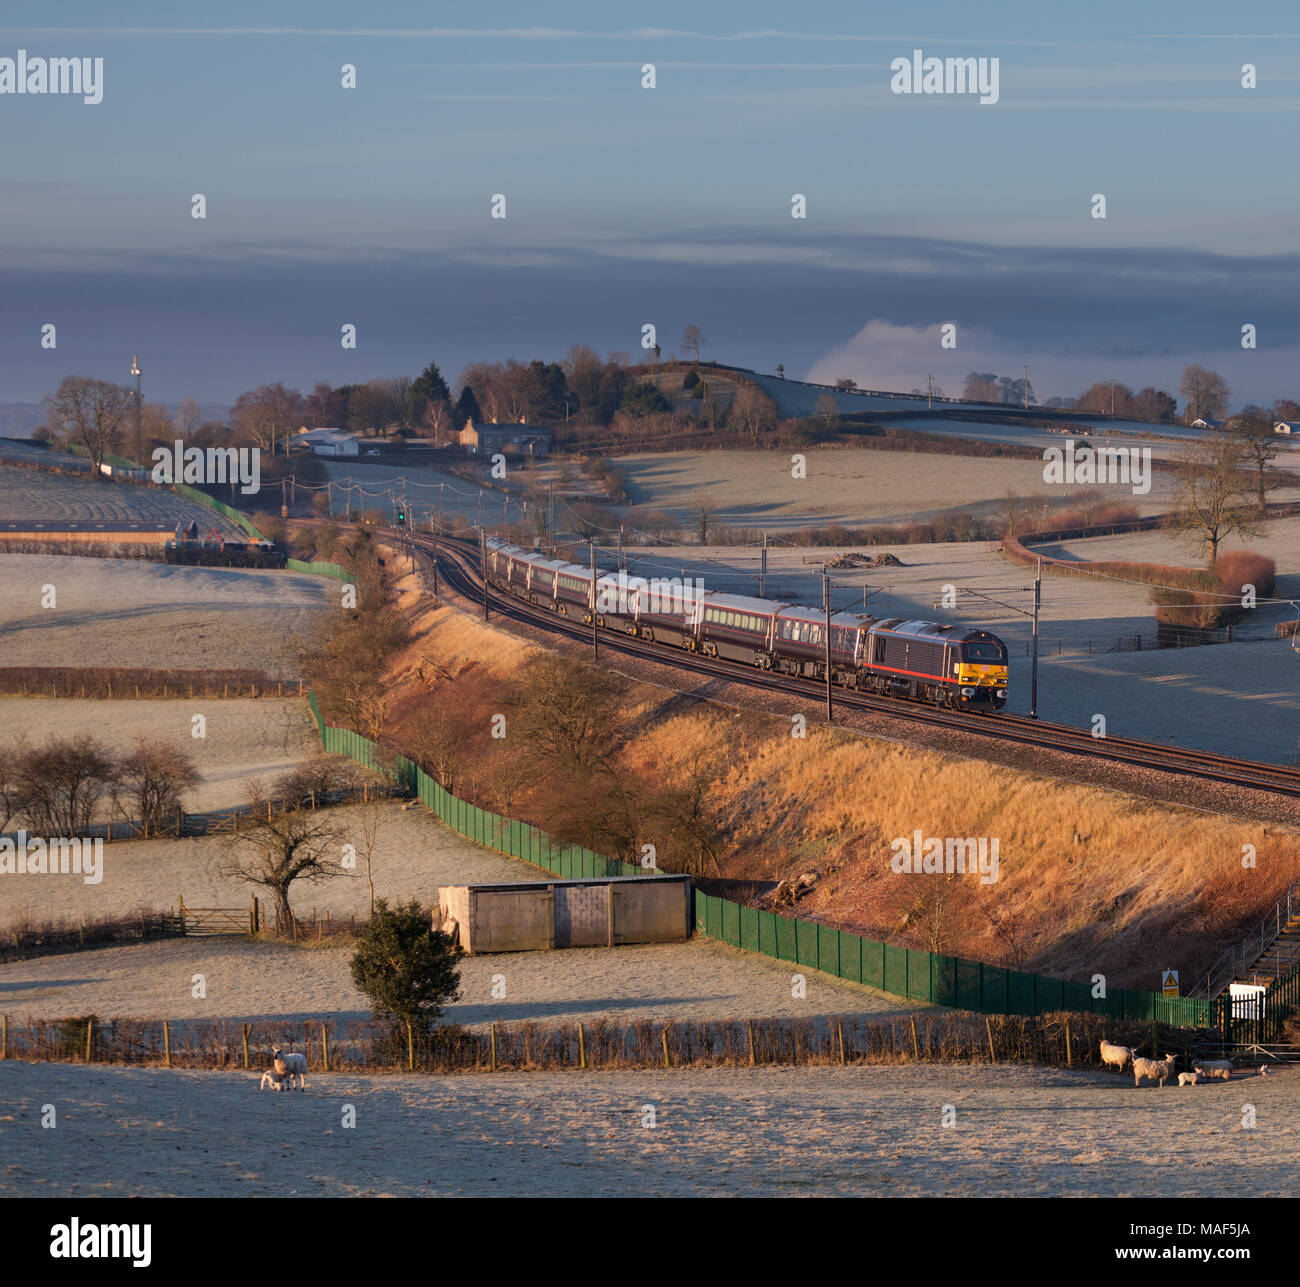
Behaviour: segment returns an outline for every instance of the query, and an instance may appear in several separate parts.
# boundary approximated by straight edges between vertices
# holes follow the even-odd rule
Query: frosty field
[[[0,599],[0,656],[11,666],[111,666],[192,669],[256,669],[280,679],[298,675],[298,647],[307,641],[337,593],[337,583],[322,578],[275,571],[177,566],[144,561],[0,553],[0,581],[6,592]],[[55,607],[42,607],[46,585],[55,587]]]
[[[1075,1197],[1296,1196],[1300,1113],[1295,1072],[1199,1087],[1134,1090],[1131,1079],[1102,1073],[981,1065],[406,1076],[314,1075],[305,1094],[258,1093],[256,1074],[14,1063],[0,1064],[0,1194],[69,1197],[184,1194],[198,1196],[716,1196]],[[58,1129],[40,1129],[43,1103],[59,1110]],[[1242,1104],[1256,1108],[1258,1126],[1242,1129]],[[355,1106],[355,1128],[342,1129],[342,1105]],[[951,1128],[939,1125],[944,1104],[956,1110]]]

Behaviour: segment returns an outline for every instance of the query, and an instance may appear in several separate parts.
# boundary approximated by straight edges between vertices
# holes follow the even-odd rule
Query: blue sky
[[[574,341],[633,351],[648,320],[671,350],[686,322],[700,322],[718,360],[910,389],[931,369],[950,392],[973,367],[1015,374],[1030,361],[1039,394],[1068,393],[1106,376],[1170,387],[1189,360],[1222,368],[1238,402],[1300,395],[1295,137],[1300,111],[1300,19],[1291,5],[1093,4],[1068,10],[1036,4],[704,5],[513,4],[468,6],[227,3],[219,6],[60,4],[53,29],[47,4],[8,0],[0,53],[104,58],[104,102],[0,94],[0,401],[36,399],[70,371],[119,378],[139,350],[152,396],[223,401],[268,378],[303,384],[414,372],[433,356],[451,376],[472,358],[559,357]],[[892,94],[889,62],[918,48],[936,56],[997,57],[1001,100]],[[958,351],[939,350],[938,325],[958,323]],[[39,349],[40,325],[58,325],[58,350]],[[343,322],[359,326],[356,352],[338,346]],[[1259,349],[1241,351],[1240,326],[1258,326]],[[791,194],[807,196],[808,219],[790,219]],[[488,217],[494,193],[507,195],[507,219]],[[207,220],[190,218],[191,194],[207,197]],[[357,66],[357,89],[340,88],[341,64]],[[1091,218],[1092,194],[1107,195],[1107,219]],[[644,62],[656,64],[657,88],[640,88]],[[1240,87],[1245,62],[1258,67],[1258,88]]]

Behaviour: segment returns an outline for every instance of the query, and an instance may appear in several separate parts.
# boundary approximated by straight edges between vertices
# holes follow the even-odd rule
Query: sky
[[[1075,394],[1098,379],[1175,389],[1182,366],[1201,361],[1226,375],[1236,404],[1300,396],[1300,201],[1294,156],[1300,109],[1300,11],[1292,4],[1034,3],[738,4],[481,3],[476,5],[310,3],[116,4],[7,0],[0,21],[0,57],[102,57],[102,102],[66,95],[0,94],[0,402],[37,400],[69,373],[124,380],[138,352],[148,399],[230,403],[240,391],[277,378],[299,387],[415,373],[433,359],[452,380],[470,360],[558,359],[576,342],[639,355],[644,325],[673,353],[688,322],[704,328],[706,357],[743,366],[904,391],[934,381],[955,394],[970,369],[1019,376],[1027,363],[1038,396]],[[998,96],[893,93],[893,59],[923,57],[998,59]],[[343,326],[356,326],[356,349],[340,346]],[[955,326],[956,348],[941,347],[944,324]],[[790,217],[795,194],[805,198],[806,219]],[[1243,64],[1255,66],[1256,87],[1242,87]],[[42,347],[42,327],[53,324],[56,348]]]

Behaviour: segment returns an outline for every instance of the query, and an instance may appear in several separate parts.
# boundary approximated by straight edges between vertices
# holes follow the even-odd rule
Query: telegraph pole
[[[927,372],[927,408],[932,408],[933,384],[933,372]]]
[[[767,532],[763,531],[763,543],[761,553],[761,560],[760,569],[758,598],[765,598],[766,594],[767,559],[767,551],[768,547],[767,536]]]
[[[554,533],[555,517],[553,487],[553,481],[548,481],[548,514],[547,529],[548,557],[554,558]],[[566,401],[566,421],[567,419],[567,399]]]
[[[831,655],[831,595],[829,569],[823,566],[823,593],[825,613],[825,667],[826,689],[826,715],[828,723],[833,722]]]
[[[1041,601],[1041,571],[1042,563],[1040,557],[1037,563],[1037,570],[1034,588],[1033,623],[1033,650],[1030,717],[1036,719],[1037,715],[1039,636],[1039,616]]]
[[[487,621],[489,616],[488,593],[488,587],[486,571],[486,532],[480,525],[480,564],[481,576],[483,621]]]
[[[135,401],[136,456],[137,468],[143,469],[142,425],[142,407],[141,378],[142,372],[138,362],[138,356],[133,355],[131,373],[136,378]]]
[[[599,649],[597,619],[597,599],[596,590],[597,572],[594,560],[594,536],[589,538],[589,565],[593,573],[591,595],[591,610],[593,657],[598,658]]]
[[[1025,373],[1024,388],[1024,407],[1027,412],[1029,406],[1028,397],[1030,385],[1029,382],[1029,365],[1025,363],[1024,368]]]
[[[435,599],[438,597],[438,538],[436,533],[432,537],[433,545],[432,557],[433,579],[433,595]]]

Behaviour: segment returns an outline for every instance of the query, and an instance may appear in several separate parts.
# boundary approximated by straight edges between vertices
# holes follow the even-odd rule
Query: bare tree
[[[131,389],[104,381],[69,375],[61,382],[57,391],[45,399],[53,429],[65,431],[70,440],[81,445],[89,454],[96,477],[104,457],[120,445],[124,423],[134,404],[134,393]]]
[[[701,349],[707,342],[707,338],[698,324],[693,323],[686,326],[681,343],[681,352],[687,356],[692,356],[694,361],[698,363],[701,359]]]
[[[51,837],[74,837],[84,835],[89,827],[99,804],[109,790],[117,769],[114,759],[106,747],[88,734],[72,738],[52,741],[44,746],[35,748],[20,744],[10,757],[8,808],[27,822],[33,831]]]
[[[231,430],[237,438],[274,453],[277,440],[284,446],[294,429],[301,426],[306,408],[300,393],[277,382],[243,393],[237,399],[231,412]]]
[[[450,405],[445,401],[438,399],[432,399],[426,405],[423,418],[425,426],[432,432],[435,448],[440,445],[443,438],[448,434],[452,427],[452,411]]]
[[[454,682],[449,680],[439,685],[434,699],[422,712],[412,743],[415,759],[428,774],[449,793],[455,793],[460,765],[464,762],[471,747],[464,712],[461,708]]]
[[[1230,393],[1229,387],[1221,375],[1197,364],[1191,364],[1183,370],[1179,391],[1185,402],[1184,418],[1189,424],[1200,418],[1221,419],[1225,413]]]
[[[1191,448],[1178,471],[1174,503],[1170,516],[1171,530],[1186,536],[1205,554],[1211,567],[1216,563],[1221,543],[1229,536],[1258,537],[1262,534],[1255,524],[1249,473],[1244,469],[1246,459],[1242,443],[1230,437],[1214,437]]]
[[[706,494],[697,498],[693,506],[697,533],[700,545],[707,545],[709,536],[714,527],[718,512],[718,505],[711,495]]]
[[[174,422],[174,430],[180,438],[187,438],[198,428],[202,421],[201,407],[194,397],[186,397],[179,405]]]
[[[743,433],[750,434],[756,441],[764,433],[775,428],[778,421],[778,410],[775,402],[753,383],[745,381],[733,399],[729,411],[729,420]]]
[[[839,415],[838,402],[831,393],[823,393],[816,399],[815,410],[817,415],[822,421],[825,428],[829,430],[833,427]]]
[[[604,746],[617,722],[623,683],[604,669],[597,670],[568,659],[547,654],[529,664],[525,684],[508,727],[516,730],[522,745],[544,773],[578,781],[588,775],[604,756]]]
[[[300,798],[275,802],[257,786],[249,795],[250,814],[241,820],[231,849],[218,865],[223,877],[239,879],[266,889],[275,906],[278,932],[284,932],[294,923],[290,895],[294,882],[319,883],[348,874],[341,861],[346,829],[340,817],[327,809],[314,808]],[[286,795],[286,782],[282,778],[274,794]]]
[[[383,826],[383,796],[374,796],[358,805],[356,811],[358,843],[356,847],[364,860],[369,894],[369,916],[372,921],[375,914],[375,891],[373,863]]]
[[[201,779],[193,760],[177,747],[159,740],[152,741],[137,739],[136,748],[122,760],[112,789],[115,802],[127,817],[138,821],[142,835],[159,834],[169,820],[175,818],[180,810],[183,793],[197,785]]]
[[[1272,417],[1266,409],[1253,405],[1247,405],[1239,416],[1233,418],[1225,427],[1228,432],[1240,445],[1254,473],[1257,505],[1261,514],[1266,508],[1266,491],[1278,485],[1278,480],[1272,473],[1270,467],[1279,450],[1277,436],[1274,432]]]

